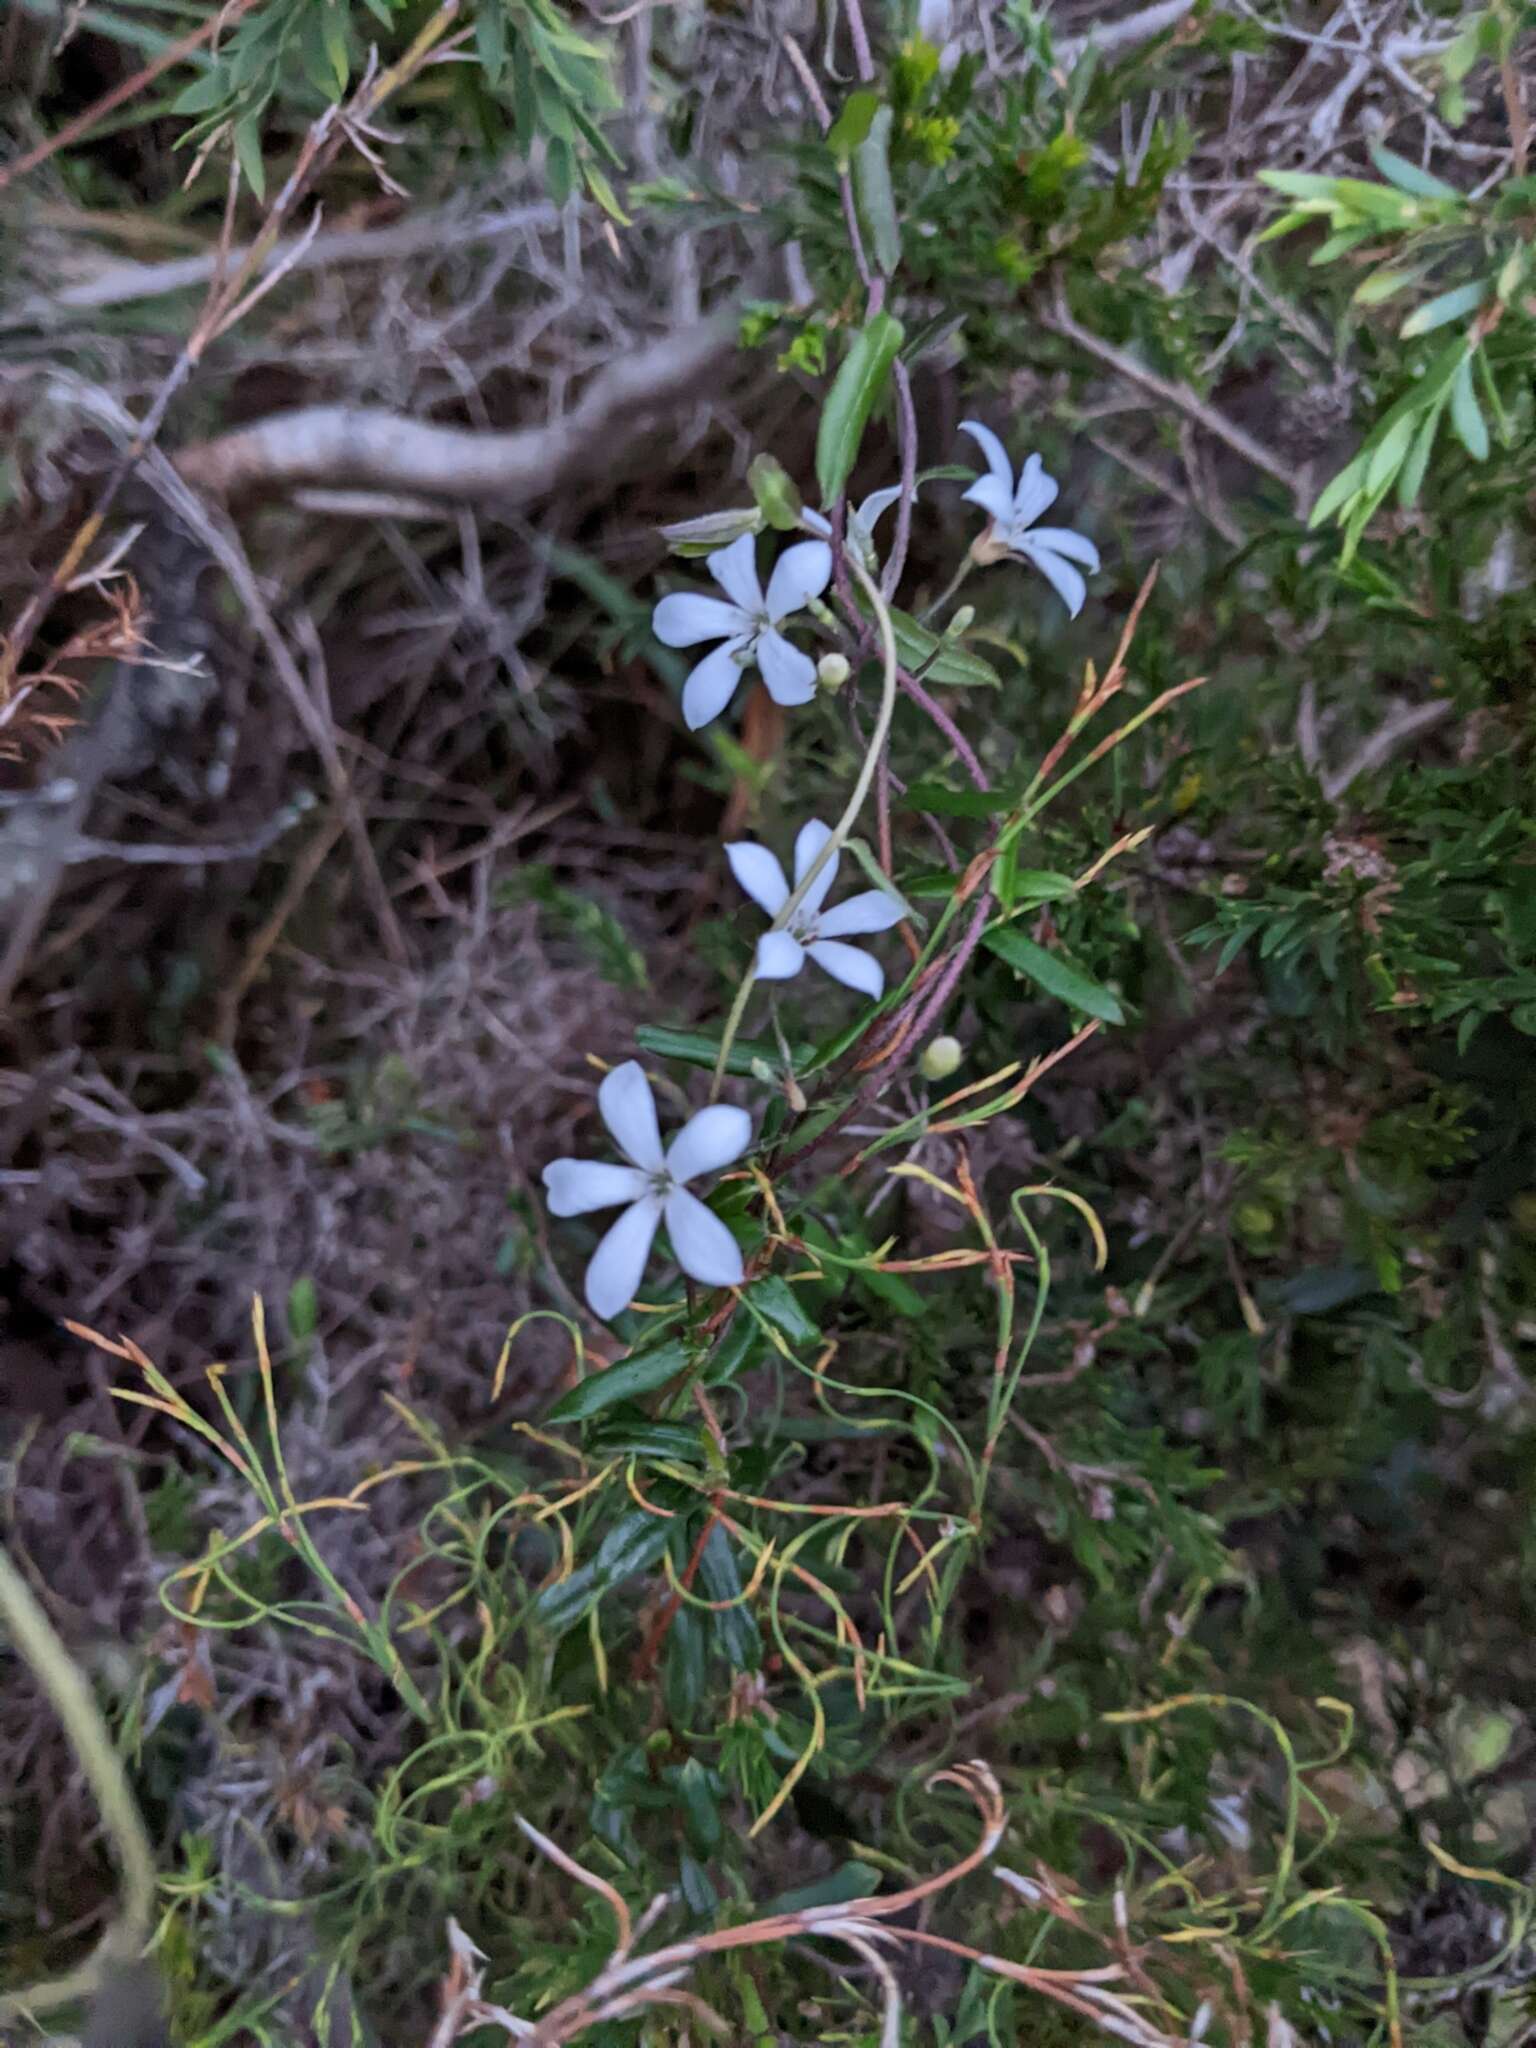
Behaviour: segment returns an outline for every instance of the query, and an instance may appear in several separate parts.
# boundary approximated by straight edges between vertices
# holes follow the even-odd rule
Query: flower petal
[[[1027,535],[1013,543],[1014,550],[1043,574],[1066,604],[1071,616],[1075,618],[1081,610],[1086,596],[1086,583],[1080,572],[1060,556],[1045,548],[1034,546],[1034,535]]]
[[[752,842],[727,843],[725,849],[732,872],[740,887],[770,918],[777,915],[789,895],[789,886],[780,863],[768,848]]]
[[[1050,527],[1034,527],[1029,535],[1030,543],[1081,564],[1095,572],[1101,568],[1099,551],[1091,540],[1074,530]]]
[[[740,1157],[752,1140],[751,1117],[744,1108],[717,1103],[696,1113],[680,1130],[667,1150],[667,1169],[675,1181],[683,1184],[699,1175],[720,1170]]]
[[[766,597],[766,609],[769,618],[775,625],[822,594],[831,578],[832,568],[831,549],[825,541],[817,539],[798,543],[788,548],[779,558],[770,576]]]
[[[799,973],[804,963],[804,951],[799,942],[786,931],[767,932],[759,941],[756,955],[755,972],[759,979],[774,980],[791,978]]]
[[[878,961],[860,949],[834,941],[818,940],[809,947],[810,956],[822,969],[839,982],[877,1000],[884,989],[884,972]]]
[[[603,1119],[616,1144],[634,1166],[653,1173],[664,1164],[652,1087],[639,1062],[630,1060],[612,1070],[601,1083],[598,1094],[598,1106]]]
[[[712,552],[706,560],[706,570],[735,604],[748,614],[759,615],[763,608],[763,596],[755,561],[755,536],[748,532],[726,547]]]
[[[886,510],[902,496],[901,486],[897,485],[871,493],[859,505],[854,516],[856,523],[868,534],[872,536],[876,522]]]
[[[774,701],[784,707],[797,706],[813,700],[816,688],[816,669],[812,659],[775,631],[765,631],[755,643],[755,657],[765,684]]]
[[[820,512],[807,507],[801,510],[801,523],[813,533],[829,541],[833,530],[830,521]]]
[[[693,668],[685,682],[682,698],[683,717],[690,730],[697,730],[725,711],[744,671],[736,656],[743,642],[731,640],[714,649]]]
[[[1033,453],[1025,463],[1014,497],[1012,519],[1016,530],[1027,527],[1056,500],[1059,488],[1055,479],[1044,471],[1042,457]]]
[[[566,1157],[548,1163],[542,1175],[550,1212],[557,1217],[571,1217],[635,1201],[646,1193],[647,1177],[635,1166],[588,1161]]]
[[[668,1231],[679,1266],[693,1279],[707,1286],[740,1285],[745,1275],[740,1250],[728,1227],[693,1194],[679,1187],[666,1198],[665,1214]]]
[[[795,842],[794,870],[797,887],[832,835],[831,828],[820,820],[810,819],[802,826]],[[801,916],[809,918],[819,911],[835,881],[841,855],[835,852],[819,872],[810,890],[802,900]]]
[[[594,1314],[607,1321],[634,1299],[661,1215],[661,1201],[654,1195],[648,1195],[624,1211],[601,1239],[588,1265],[585,1277],[585,1297]]]
[[[662,598],[653,612],[652,630],[663,645],[675,648],[694,646],[705,641],[738,637],[751,630],[751,623],[737,607],[713,596],[696,592],[677,592]]]
[[[904,914],[902,906],[886,891],[873,889],[855,895],[821,914],[817,922],[817,938],[826,939],[885,931],[900,922]]]
[[[973,483],[962,495],[963,500],[979,504],[999,527],[1007,528],[1014,519],[1012,491],[995,477],[987,476]]]
[[[998,436],[982,423],[974,421],[960,422],[960,429],[976,441],[986,459],[991,476],[1005,487],[1011,502],[1014,486],[1014,475],[1011,462]]]

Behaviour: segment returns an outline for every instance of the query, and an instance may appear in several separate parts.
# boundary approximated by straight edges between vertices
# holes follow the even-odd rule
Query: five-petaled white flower
[[[901,486],[885,488],[870,494],[856,508],[848,510],[845,523],[845,536],[848,544],[857,550],[867,569],[873,569],[877,564],[873,537],[875,525],[884,511],[901,498]],[[810,531],[829,540],[832,532],[831,523],[822,514],[806,508],[802,513],[803,522]]]
[[[977,503],[992,517],[994,545],[1033,564],[1049,581],[1076,618],[1086,598],[1086,583],[1073,562],[1096,572],[1100,566],[1099,552],[1090,539],[1068,528],[1034,527],[1033,522],[1056,501],[1059,485],[1044,471],[1040,455],[1030,454],[1016,484],[1011,463],[998,437],[987,426],[968,420],[959,427],[980,445],[990,470],[963,493],[964,500]]]
[[[586,1302],[600,1318],[611,1319],[631,1301],[638,1286],[657,1228],[664,1218],[678,1264],[694,1279],[708,1286],[739,1285],[745,1276],[740,1251],[728,1227],[687,1189],[686,1182],[735,1162],[751,1142],[751,1118],[742,1108],[717,1103],[690,1117],[663,1154],[652,1090],[642,1067],[633,1059],[610,1071],[599,1088],[598,1105],[605,1124],[629,1165],[560,1158],[545,1166],[543,1180],[552,1213],[563,1218],[625,1204],[627,1208],[602,1237],[586,1269]]]
[[[653,630],[663,645],[683,649],[712,639],[722,642],[694,666],[683,687],[682,710],[690,730],[702,727],[726,709],[744,669],[755,663],[772,698],[783,706],[809,703],[816,693],[816,666],[809,656],[792,645],[780,629],[787,618],[824,591],[831,577],[831,549],[821,539],[791,545],[774,565],[765,594],[756,569],[754,535],[747,534],[707,557],[707,571],[726,594],[724,600],[696,591],[666,595],[655,608]]]
[[[821,869],[785,929],[768,932],[758,941],[756,975],[763,979],[787,979],[799,973],[807,955],[837,981],[878,1000],[884,989],[884,974],[879,962],[858,948],[840,942],[844,937],[886,931],[901,920],[904,908],[892,895],[878,889],[861,892],[828,911],[822,908],[835,880],[839,857],[835,853]],[[776,917],[792,893],[778,859],[766,848],[750,841],[726,845],[730,866],[740,886],[771,917]],[[797,886],[831,836],[830,827],[812,819],[801,828],[795,845],[795,873]]]

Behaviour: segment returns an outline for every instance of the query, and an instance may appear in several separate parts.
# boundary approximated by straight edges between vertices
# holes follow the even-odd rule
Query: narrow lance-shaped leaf
[[[1046,992],[1085,1014],[1113,1024],[1124,1023],[1123,1009],[1114,993],[1021,933],[1006,927],[987,931],[983,938],[987,948]]]
[[[1488,279],[1482,279],[1452,289],[1438,295],[1416,309],[1404,322],[1400,331],[1403,339],[1418,337],[1460,318],[1476,309],[1487,296],[1489,288]]]
[[[1468,454],[1477,462],[1484,461],[1489,452],[1491,438],[1479,404],[1473,382],[1472,360],[1470,354],[1462,362],[1451,387],[1450,413],[1453,426]]]
[[[835,380],[823,410],[818,430],[816,463],[818,483],[825,503],[831,505],[841,494],[851,472],[871,413],[884,390],[904,333],[901,323],[889,314],[877,313],[858,334]]]
[[[874,118],[868,135],[853,154],[853,178],[859,212],[868,230],[876,265],[887,277],[895,271],[901,260],[901,239],[889,164],[889,140],[894,116],[889,106],[881,106]]]

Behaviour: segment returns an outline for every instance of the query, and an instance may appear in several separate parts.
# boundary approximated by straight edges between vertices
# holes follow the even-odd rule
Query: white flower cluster
[[[584,1292],[594,1314],[609,1320],[632,1300],[659,1227],[664,1221],[674,1256],[685,1275],[707,1287],[739,1286],[745,1276],[739,1247],[729,1228],[688,1188],[691,1181],[734,1164],[752,1143],[747,1110],[715,1103],[692,1116],[663,1150],[651,1084],[633,1059],[609,1072],[599,1088],[598,1110],[626,1164],[560,1158],[542,1175],[552,1215],[570,1217],[623,1206],[590,1258]],[[783,630],[797,614],[823,597],[834,570],[831,523],[809,509],[801,520],[816,537],[790,546],[777,558],[765,590],[758,575],[755,534],[749,530],[711,554],[705,568],[724,596],[687,590],[662,597],[652,619],[656,638],[671,649],[713,644],[686,677],[681,704],[686,724],[696,731],[726,710],[745,671],[755,667],[776,704],[802,706],[817,695],[817,665]],[[755,978],[779,981],[797,976],[808,958],[834,980],[875,1001],[884,993],[884,971],[877,959],[846,939],[888,931],[905,915],[898,897],[879,888],[862,891],[828,908],[840,860],[831,827],[814,818],[802,826],[795,841],[793,889],[776,855],[756,842],[731,842],[724,850],[736,882],[772,922],[756,945]],[[1057,497],[1058,486],[1032,454],[1016,479],[1003,445],[989,428],[969,420],[960,428],[980,445],[989,469],[962,494],[989,514],[990,524],[971,551],[978,563],[1010,557],[1036,566],[1076,617],[1086,599],[1083,570],[1099,569],[1098,549],[1079,532],[1034,524]],[[845,543],[869,574],[878,568],[873,529],[902,491],[890,487],[872,494],[846,516]]]

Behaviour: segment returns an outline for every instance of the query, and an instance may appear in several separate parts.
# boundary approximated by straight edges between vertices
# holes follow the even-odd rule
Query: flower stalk
[[[819,854],[813,859],[770,924],[769,932],[786,931],[819,875],[849,839],[867,798],[890,731],[897,691],[897,651],[890,611],[876,583],[853,550],[845,550],[843,558],[868,600],[876,622],[882,662],[881,698],[873,732],[847,805]],[[725,1024],[711,1082],[710,1101],[717,1101],[731,1050],[739,1032],[756,978],[755,959],[739,985]]]

